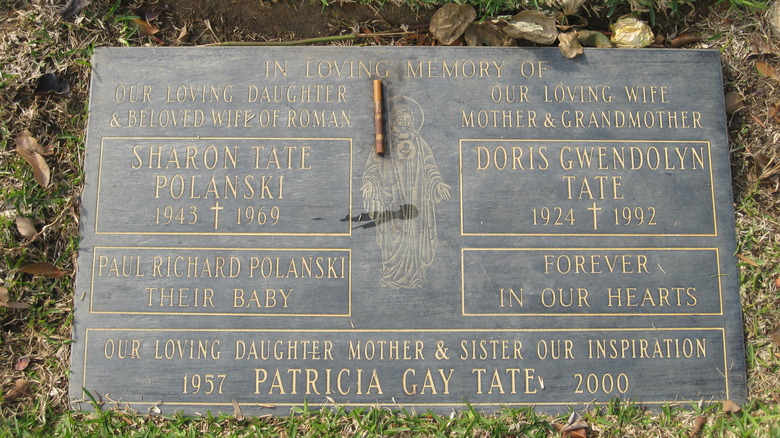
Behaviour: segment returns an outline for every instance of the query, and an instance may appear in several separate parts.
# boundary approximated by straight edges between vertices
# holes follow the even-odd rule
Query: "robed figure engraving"
[[[431,265],[436,254],[438,243],[435,212],[435,204],[450,198],[450,186],[443,181],[431,149],[419,133],[425,117],[419,104],[411,98],[400,96],[390,100],[391,110],[386,124],[389,132],[387,149],[383,157],[372,153],[366,164],[361,188],[364,208],[376,225],[376,241],[381,250],[382,262],[382,285],[396,289],[405,288],[419,288],[426,283],[426,271]]]

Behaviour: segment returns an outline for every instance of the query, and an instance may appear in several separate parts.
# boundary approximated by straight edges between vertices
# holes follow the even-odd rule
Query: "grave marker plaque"
[[[87,390],[143,411],[156,404],[164,412],[232,411],[234,399],[246,414],[284,413],[292,405],[379,406],[447,412],[469,403],[482,410],[533,404],[549,411],[619,397],[647,405],[704,400],[746,399],[746,384],[729,162],[718,51],[588,50],[576,59],[564,59],[556,48],[311,48],[103,48],[95,50],[88,129],[70,395],[79,408]],[[375,155],[372,80],[384,82],[386,155]]]

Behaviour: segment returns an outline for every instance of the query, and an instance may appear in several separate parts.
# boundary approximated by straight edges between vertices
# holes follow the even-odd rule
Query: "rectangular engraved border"
[[[460,227],[461,235],[466,236],[615,236],[672,237],[691,237],[718,236],[714,181],[712,162],[711,142],[707,140],[696,141],[676,140],[604,140],[594,139],[590,140],[570,139],[492,139],[464,138],[459,140],[458,150],[459,156]],[[574,142],[591,143],[595,142],[606,143],[702,143],[706,144],[708,152],[709,176],[713,219],[713,233],[691,234],[632,233],[471,233],[465,232],[463,200],[463,143],[475,141],[486,142],[535,142],[539,143],[546,142]]]
[[[641,248],[632,248],[628,247],[614,248],[570,247],[572,248],[461,248],[461,316],[521,317],[540,316],[566,316],[591,317],[630,316],[634,317],[649,316],[675,316],[679,317],[702,316],[723,316],[723,292],[721,268],[721,260],[718,248],[653,248],[649,247]],[[696,312],[688,313],[593,313],[571,312],[525,313],[471,313],[466,311],[465,294],[465,260],[464,256],[466,251],[595,251],[598,250],[627,251],[714,251],[716,256],[719,312],[715,313],[700,313]]]
[[[162,332],[240,332],[251,333],[255,332],[272,333],[280,332],[289,333],[398,333],[445,332],[450,333],[465,332],[469,333],[478,332],[494,333],[499,332],[572,332],[574,328],[538,329],[377,329],[338,329],[334,330],[320,329],[303,330],[299,329],[169,329],[98,328],[87,328],[85,334],[81,389],[87,390],[87,363],[90,331],[129,331]],[[723,349],[723,368],[720,373],[723,377],[725,393],[724,399],[731,399],[729,380],[729,372],[725,329],[721,327],[686,327],[683,328],[588,328],[592,332],[658,332],[665,331],[669,332],[695,330],[720,332]],[[472,406],[559,406],[589,406],[593,402],[541,402],[535,401],[510,403],[480,402],[468,403]],[[440,407],[463,407],[466,401],[445,403],[380,403],[381,406],[398,408],[435,406]],[[231,402],[184,402],[165,400],[166,406],[224,406],[230,408],[235,404]],[[640,399],[630,399],[635,403],[651,405],[662,405],[672,403],[682,404],[697,403],[699,399],[644,400]],[[321,403],[307,402],[302,398],[299,403],[272,403],[273,407],[285,407],[300,406],[305,402],[310,406],[322,407],[333,406],[331,402]],[[122,403],[147,406],[153,405],[155,401],[135,401],[122,399]],[[371,403],[339,403],[338,406],[357,407],[372,405]],[[248,407],[258,407],[257,402],[242,404]]]
[[[217,247],[213,248],[203,247],[148,247],[142,246],[138,247],[122,246],[96,246],[93,250],[89,296],[89,313],[100,314],[147,315],[203,316],[250,316],[255,317],[272,316],[277,317],[281,316],[298,317],[352,317],[352,250],[348,248],[223,248]],[[255,251],[259,250],[280,251],[301,251],[346,252],[348,256],[347,304],[345,313],[333,314],[299,313],[247,313],[237,312],[233,313],[217,312],[162,312],[128,311],[106,311],[94,310],[93,303],[95,276],[94,268],[98,249],[131,249],[152,250],[156,249],[167,250],[176,250],[183,249],[201,251],[205,250],[214,251]]]
[[[198,136],[194,137],[172,136],[154,136],[150,137],[138,136],[121,137],[117,136],[107,136],[101,138],[96,197],[94,234],[101,235],[204,235],[277,236],[352,236],[352,214],[353,198],[352,194],[353,184],[352,178],[353,174],[353,138],[323,137],[216,137]],[[339,233],[310,233],[302,232],[298,233],[280,232],[248,232],[244,233],[236,232],[144,232],[122,231],[100,231],[98,227],[100,220],[100,192],[103,170],[103,152],[105,140],[131,140],[134,139],[152,140],[157,139],[192,140],[310,140],[347,141],[349,148],[348,193],[348,218],[345,222],[348,231]]]

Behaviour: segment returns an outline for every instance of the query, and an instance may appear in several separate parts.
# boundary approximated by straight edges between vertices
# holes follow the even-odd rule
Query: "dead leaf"
[[[774,102],[769,104],[769,115],[775,119],[776,121],[780,122],[780,102]],[[765,125],[764,128],[766,129]]]
[[[236,400],[232,398],[232,402],[234,411],[234,417],[238,420],[243,420],[244,418],[240,406]]]
[[[66,274],[66,271],[62,271],[57,268],[52,264],[47,262],[38,262],[29,264],[19,267],[19,271],[35,275],[43,275],[55,278],[59,278]]]
[[[42,154],[38,152],[41,148],[37,141],[32,136],[31,131],[25,130],[18,134],[15,140],[17,148],[17,152],[31,165],[35,179],[43,188],[47,188],[49,183],[50,175],[50,170]]]
[[[753,260],[740,254],[737,254],[737,257],[744,262],[750,265],[755,267],[759,267],[759,264]]]
[[[25,379],[17,379],[14,388],[8,391],[4,398],[4,402],[12,402],[17,400],[22,397],[31,395],[28,381]]]
[[[585,47],[609,48],[613,47],[613,46],[608,37],[602,33],[597,31],[587,30],[579,30],[577,33],[580,44]]]
[[[465,31],[464,37],[468,46],[506,46],[502,31],[494,24],[486,22],[484,23],[473,23],[469,24]]]
[[[774,284],[776,288],[780,288],[780,276],[779,276],[775,278]]]
[[[70,89],[69,82],[63,77],[58,76],[52,73],[47,73],[38,78],[35,93],[37,95],[42,95],[51,94],[67,96],[70,95]]]
[[[30,305],[26,303],[16,302],[10,302],[10,295],[8,289],[0,285],[0,307],[4,307],[18,309],[25,309],[30,307]]]
[[[762,56],[760,55],[778,56],[779,55],[775,49],[765,40],[756,35],[750,43],[750,48],[751,52],[749,56]]]
[[[31,240],[37,233],[34,221],[32,218],[16,215],[16,222],[17,228],[21,236],[26,240]]]
[[[744,99],[738,92],[730,92],[725,94],[724,98],[725,102],[725,110],[728,115],[732,115],[737,111],[745,108]]]
[[[147,21],[145,22],[150,22],[158,18],[160,14],[164,11],[168,10],[168,6],[166,4],[158,3],[152,4],[145,4],[134,11],[141,19]]]
[[[652,44],[655,38],[653,33],[649,26],[644,22],[631,15],[620,17],[611,27],[613,34],[611,38],[611,42],[620,48],[641,48]]]
[[[509,37],[514,38],[521,38],[535,43],[547,45],[553,44],[558,36],[555,18],[546,15],[540,11],[532,10],[525,10],[513,16],[504,30]]]
[[[563,437],[574,438],[587,438],[587,429],[583,428],[579,429],[577,429],[568,431],[564,433]]]
[[[134,18],[129,21],[135,24],[138,28],[141,35],[146,36],[150,36],[155,34],[159,32],[160,29],[146,21],[139,18]]]
[[[30,362],[30,357],[28,356],[23,356],[19,358],[15,362],[14,366],[14,370],[19,371],[24,371],[28,366]]]
[[[699,416],[694,419],[694,421],[693,426],[689,435],[689,437],[693,437],[699,433],[702,427],[706,422],[706,418],[703,416]]]
[[[477,15],[474,7],[468,4],[459,4],[451,3],[440,8],[433,16],[429,26],[429,30],[438,41],[445,45],[450,45],[462,35],[470,23],[474,21]]]
[[[691,44],[701,41],[701,37],[689,34],[682,34],[674,38],[669,41],[670,48],[679,48]]]
[[[780,347],[780,325],[779,325],[772,331],[771,335],[772,341],[776,346]]]
[[[557,3],[561,8],[565,16],[566,15],[571,15],[577,12],[582,5],[586,0],[557,0],[556,4]]]
[[[559,33],[558,37],[559,43],[559,48],[562,54],[567,58],[573,58],[584,53],[584,49],[578,40],[576,31],[569,33]]]
[[[723,412],[730,413],[738,413],[741,409],[741,408],[737,403],[732,400],[728,399],[723,402],[722,407]]]
[[[71,0],[63,11],[62,13],[62,17],[67,20],[79,13],[88,6],[91,2],[91,0]]]
[[[755,62],[756,69],[763,75],[766,76],[771,77],[777,80],[780,80],[780,75],[777,70],[773,67],[767,62],[762,60],[760,60]]]

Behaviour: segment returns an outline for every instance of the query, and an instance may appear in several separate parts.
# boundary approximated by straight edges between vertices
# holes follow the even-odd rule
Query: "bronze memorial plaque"
[[[716,50],[589,50],[575,59],[564,59],[556,48],[245,47],[241,48],[102,48],[95,50],[88,127],[70,390],[74,408],[88,408],[86,391],[145,412],[154,405],[164,412],[232,412],[234,400],[247,415],[286,414],[290,406],[376,406],[447,412],[470,404],[481,410],[533,405],[549,412],[617,398],[647,405],[747,398],[729,161],[719,54]],[[374,83],[381,81],[383,154],[375,153]]]

